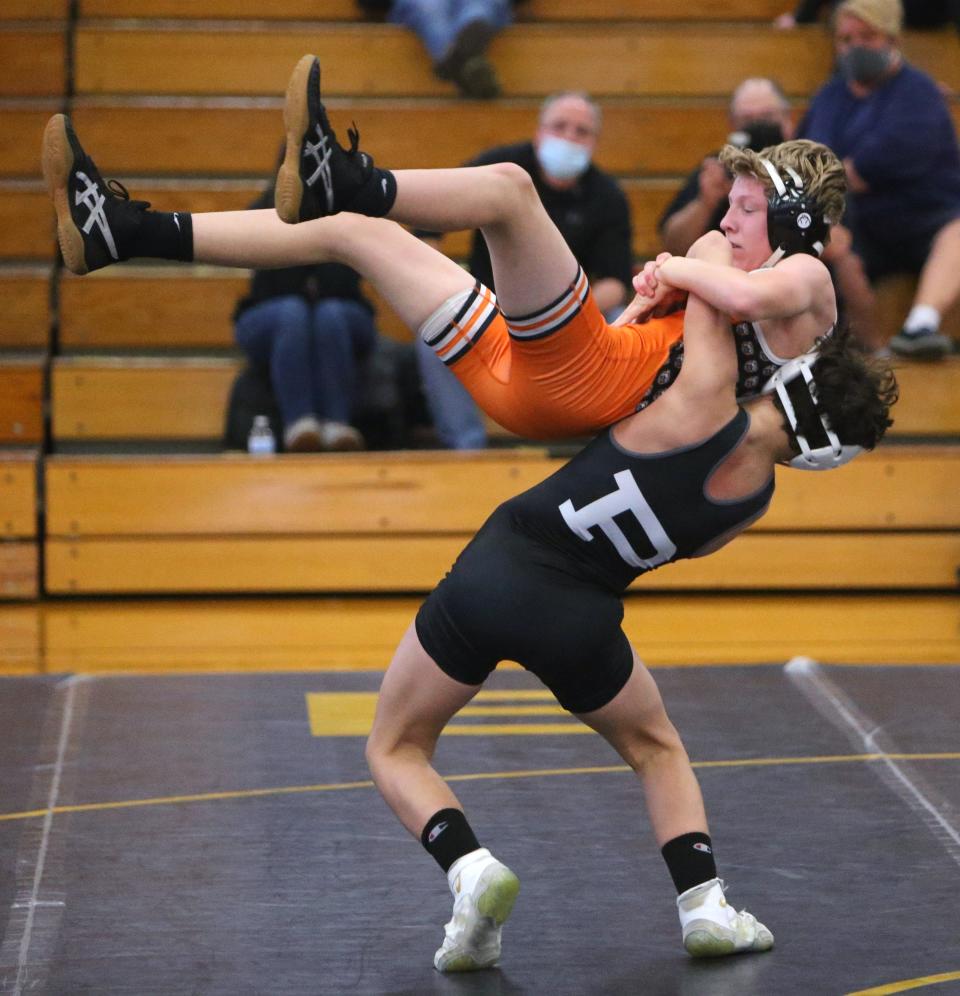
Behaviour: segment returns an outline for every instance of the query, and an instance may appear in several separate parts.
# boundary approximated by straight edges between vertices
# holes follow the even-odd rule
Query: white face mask
[[[564,181],[573,179],[584,173],[590,164],[591,153],[587,147],[552,135],[547,135],[540,142],[537,149],[537,157],[544,172],[553,179]]]

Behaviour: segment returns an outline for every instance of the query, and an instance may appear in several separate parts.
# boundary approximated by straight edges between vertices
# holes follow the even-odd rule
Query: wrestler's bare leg
[[[567,290],[577,274],[577,262],[566,242],[544,209],[529,174],[516,164],[504,163],[487,166],[457,169],[395,171],[397,195],[388,217],[400,222],[439,231],[480,228],[489,248],[498,300],[505,315],[524,315],[540,310]]]
[[[650,673],[634,652],[634,668],[626,684],[612,701],[598,710],[578,715],[580,719],[602,735],[618,752],[641,779],[651,823],[659,846],[683,834],[694,832],[709,833],[700,788],[679,735],[667,715],[658,689]]]
[[[456,264],[391,221],[348,214],[292,225],[283,224],[273,210],[193,214],[194,261],[233,267],[264,269],[333,262],[349,265],[374,284],[404,323],[415,332],[445,299],[475,285],[472,277]]]

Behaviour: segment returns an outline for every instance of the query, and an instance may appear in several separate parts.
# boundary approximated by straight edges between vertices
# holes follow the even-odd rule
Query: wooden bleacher
[[[0,451],[0,599],[31,599],[37,596],[39,589],[39,559],[37,484],[38,456],[36,451]]]
[[[433,75],[414,35],[390,25],[331,24],[315,34],[305,28],[224,21],[200,27],[170,22],[145,22],[140,30],[81,21],[76,34],[76,86],[82,94],[154,94],[272,96],[282,93],[291,67],[307,48],[321,57],[324,67],[324,91],[331,96],[442,96],[450,90]],[[507,95],[543,96],[569,85],[572,79],[598,97],[649,95],[726,97],[743,77],[745,64],[756,74],[776,76],[788,94],[809,96],[830,73],[830,39],[818,29],[776,32],[749,25],[709,24],[585,24],[521,24],[498,36],[490,50]],[[957,38],[946,32],[906,40],[906,53],[923,67],[934,62],[938,78],[949,87],[960,87],[960,63]],[[370,73],[367,53],[376,49],[378,72]]]
[[[0,181],[0,262],[54,262],[56,245],[55,224],[49,198],[40,183],[36,181]]]
[[[169,357],[165,358],[127,357],[86,358],[65,356],[55,359],[51,374],[52,433],[57,443],[119,441],[184,441],[215,443],[222,438],[227,399],[230,387],[240,367],[240,360],[228,357]]]
[[[669,0],[593,0],[588,5],[579,0],[528,0],[517,9],[518,19],[535,22],[588,20],[615,21],[685,20],[694,16],[701,20],[769,22],[783,10],[779,0],[699,0],[694,12]],[[80,16],[86,19],[137,18],[210,19],[264,19],[265,9],[261,0],[80,0]],[[269,8],[270,20],[333,21],[363,20],[363,14],[354,0],[276,0]]]
[[[0,18],[0,97],[20,97],[57,96],[66,92],[66,32],[60,24],[44,21],[6,21]]]
[[[81,278],[64,273],[59,286],[60,316],[59,343],[64,353],[118,350],[134,350],[153,353],[166,350],[230,350],[234,347],[232,314],[238,300],[249,291],[248,271],[207,266],[132,266],[109,268]],[[411,333],[373,287],[365,284],[365,292],[376,309],[378,332],[400,341],[410,341]]]
[[[432,588],[470,535],[498,502],[543,478],[560,463],[539,450],[517,450],[506,453],[336,456],[321,460],[306,457],[246,458],[51,457],[47,465],[47,590],[56,593],[127,593],[283,591],[417,591]],[[960,449],[930,447],[889,449],[869,455],[832,475],[781,472],[772,512],[742,538],[713,557],[673,565],[642,580],[643,589],[929,589],[955,586],[960,553]]]
[[[43,442],[44,376],[45,358],[39,354],[15,354],[0,356],[0,445],[22,444],[35,446]]]
[[[0,269],[0,299],[3,303],[0,313],[0,355],[9,350],[32,351],[45,351],[49,345],[50,311],[50,268],[46,266],[11,266]]]
[[[6,0],[0,9],[0,22],[12,20],[52,20],[63,21],[68,17],[70,4],[69,0]]]

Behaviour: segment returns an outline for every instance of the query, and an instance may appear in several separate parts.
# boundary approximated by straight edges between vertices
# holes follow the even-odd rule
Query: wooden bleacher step
[[[0,599],[32,599],[38,595],[38,565],[39,561],[37,484],[38,456],[37,451],[12,451],[0,450]]]
[[[53,364],[51,394],[53,443],[103,441],[217,441],[222,437],[228,393],[241,364],[237,358],[190,357],[150,358],[140,357],[87,359],[76,357],[58,357]]]
[[[54,593],[135,593],[281,591],[411,591],[431,588],[472,533],[499,502],[539,481],[560,464],[538,450],[465,454],[372,454],[316,458],[306,457],[252,458],[241,455],[215,458],[53,457],[47,463],[47,588]],[[673,565],[640,581],[644,589],[928,589],[954,588],[960,557],[960,447],[887,447],[827,476],[781,471],[773,509],[748,534],[710,558]]]
[[[249,98],[82,98],[70,113],[80,136],[103,170],[128,175],[272,176],[282,131],[282,100]],[[342,135],[354,120],[360,129],[363,148],[390,169],[459,166],[485,148],[531,138],[536,131],[540,102],[537,98],[497,103],[495,114],[488,103],[429,98],[411,101],[382,97],[358,101],[335,97],[326,104],[333,126]],[[706,153],[720,147],[729,131],[725,101],[710,97],[686,100],[634,98],[607,102],[603,107],[603,130],[595,159],[605,170],[621,175],[686,174]],[[26,129],[29,122],[11,124]],[[242,133],[244,142],[234,141]]]
[[[27,97],[60,96],[66,93],[66,32],[62,25],[46,21],[28,22],[10,22],[0,19],[0,50],[4,54],[0,60],[0,97]]]
[[[40,181],[12,181],[0,181],[0,261],[33,262],[54,262],[56,251],[55,218],[50,199]]]
[[[29,353],[25,354],[12,354],[0,356],[0,445],[37,445],[43,441],[44,386],[45,357],[41,354]]]
[[[76,37],[76,87],[78,94],[281,95],[292,67],[307,47],[314,47],[324,66],[324,92],[329,96],[449,96],[449,87],[436,79],[413,34],[392,25],[333,24],[305,44],[304,31],[283,26],[224,21],[191,28],[186,22],[145,22],[137,29],[82,22]],[[758,30],[754,25],[587,23],[573,24],[521,24],[498,36],[490,49],[507,96],[541,96],[576,85],[598,96],[712,96],[727,98],[750,65],[752,74],[777,77],[788,94],[808,96],[829,76],[832,58],[830,41],[825,32]],[[946,32],[905,37],[906,55],[949,87],[960,88],[960,41]],[[370,72],[370,52],[376,51],[377,72]]]
[[[0,98],[0,179],[22,179],[37,178],[41,177],[40,156],[40,146],[44,126],[51,115],[62,109],[61,99],[39,98]]]
[[[44,20],[65,21],[69,15],[70,0],[4,0],[4,4],[0,8],[0,22],[9,20],[28,21]]]
[[[667,0],[594,0],[588,5],[579,0],[529,0],[518,9],[518,18],[532,22],[582,20],[715,20],[726,21],[741,20],[768,23],[784,10],[778,0],[699,0],[682,6]],[[79,13],[83,19],[134,18],[265,19],[265,9],[260,0],[80,0]],[[299,20],[350,21],[362,19],[364,15],[354,0],[325,0],[320,5],[314,0],[275,0],[268,11],[271,19]]]
[[[419,596],[309,597],[264,598],[55,599],[32,606],[0,605],[0,665],[4,673],[39,673],[135,671],[383,670],[423,599]],[[625,599],[624,629],[648,666],[786,662],[799,651],[824,662],[859,664],[955,664],[960,658],[955,595],[922,593],[878,594],[773,593],[747,596],[741,593],[703,594],[646,593]]]
[[[276,163],[282,117],[282,99],[121,97],[79,99],[70,113],[82,141],[108,175],[151,176],[271,177]],[[389,169],[434,168],[460,166],[483,149],[531,138],[536,129],[540,100],[519,99],[497,104],[493,114],[489,103],[430,98],[403,100],[386,97],[357,100],[336,97],[325,103],[335,130],[343,135],[354,120],[359,126],[363,148]],[[704,155],[721,147],[729,133],[725,98],[636,98],[602,102],[603,127],[596,155],[598,165],[620,176],[686,175]],[[40,132],[30,114],[8,115],[0,107],[0,124],[28,135],[31,167],[35,167]],[[956,125],[960,128],[960,101],[951,103]],[[794,105],[797,118],[803,112],[803,101]],[[27,137],[10,143],[21,149]],[[234,141],[242,133],[244,142]]]
[[[0,299],[4,303],[0,313],[0,357],[4,351],[14,350],[25,351],[44,351],[48,348],[51,319],[50,310],[50,268],[46,266],[10,266],[0,268]]]
[[[234,348],[234,327],[232,318],[237,302],[249,292],[249,271],[205,266],[127,266],[108,268],[80,278],[64,272],[60,284],[60,346],[65,355],[79,351],[136,350],[151,352],[170,350],[229,350]],[[400,341],[410,341],[411,333],[373,287],[367,285],[364,291],[375,308],[378,333]]]

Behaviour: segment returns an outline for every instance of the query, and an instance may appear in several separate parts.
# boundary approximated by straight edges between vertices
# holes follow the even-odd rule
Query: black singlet
[[[425,650],[448,676],[467,685],[480,685],[501,660],[514,660],[538,676],[567,710],[587,713],[610,703],[628,680],[633,667],[632,650],[622,627],[622,592],[639,573],[692,554],[761,515],[772,497],[774,479],[741,501],[714,501],[704,494],[712,472],[742,439],[749,425],[747,414],[742,409],[712,437],[696,444],[653,456],[631,453],[616,444],[607,430],[551,477],[498,507],[459,556],[452,569],[420,607],[415,628]]]

